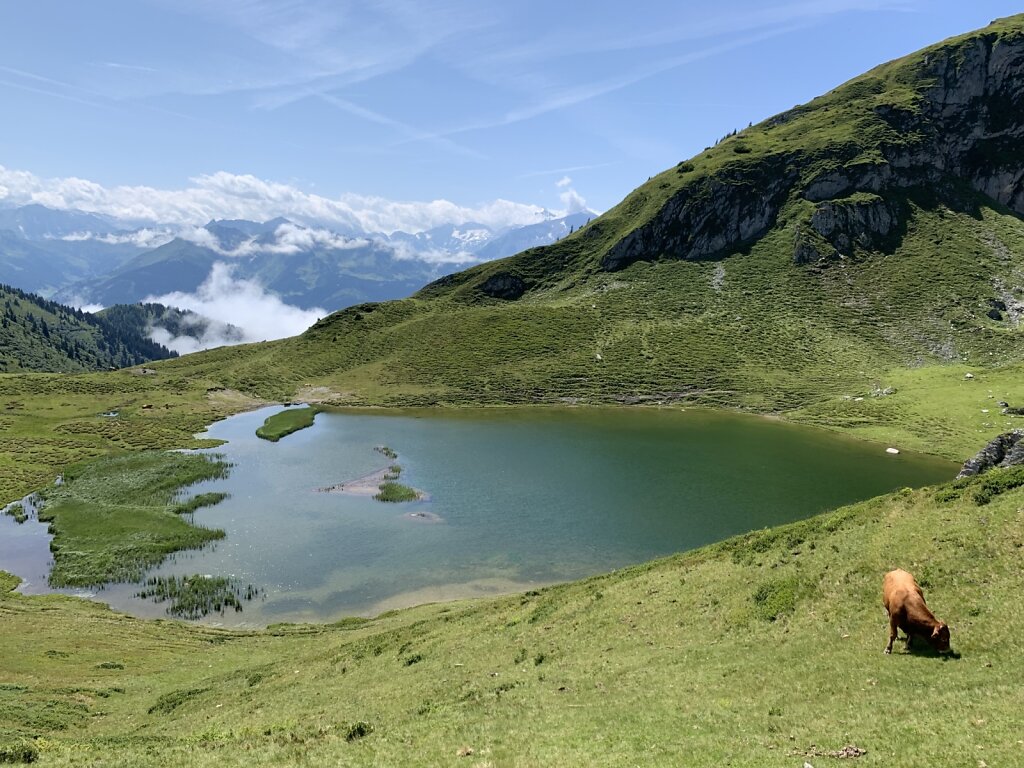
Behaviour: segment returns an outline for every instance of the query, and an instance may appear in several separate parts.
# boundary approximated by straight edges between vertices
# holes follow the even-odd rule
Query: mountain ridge
[[[1024,213],[1024,150],[1020,145],[1024,129],[1019,119],[1024,103],[1020,86],[1024,65],[1020,16],[994,21],[988,28],[948,40],[880,66],[809,102],[731,134],[706,151],[651,178],[575,237],[587,239],[605,271],[616,271],[637,261],[678,258],[695,260],[716,259],[751,243],[770,229],[793,191],[812,204],[860,193],[879,193],[910,186],[961,181],[1017,213]],[[808,239],[798,238],[794,248],[806,262],[822,240],[833,248],[818,258],[839,251],[827,238],[842,227],[824,233],[819,222],[807,222]],[[864,205],[853,217],[869,216],[884,222],[886,210]],[[787,146],[797,137],[802,147]],[[492,263],[484,272],[499,269]],[[502,264],[517,266],[515,259]]]
[[[497,258],[567,235],[579,222],[579,213],[559,218],[545,211],[546,221],[531,226],[491,227],[481,224],[446,224],[419,233],[356,232],[349,227],[329,228],[279,217],[260,222],[241,219],[213,219],[200,228],[149,223],[139,228],[82,211],[50,209],[33,204],[0,210],[0,279],[26,290],[80,305],[130,304],[175,292],[192,293],[207,279],[216,260],[236,264],[239,277],[258,280],[264,288],[305,309],[324,306],[333,311],[356,303],[404,297],[459,265]]]
[[[137,322],[125,322],[120,314],[98,316],[57,303],[0,283],[0,372],[7,373],[28,371],[77,373],[127,367],[178,355],[150,339],[147,330]]]

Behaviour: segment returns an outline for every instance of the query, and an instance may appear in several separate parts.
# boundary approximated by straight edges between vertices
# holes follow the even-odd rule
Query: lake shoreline
[[[224,428],[231,420],[214,421],[206,431],[222,444],[219,450],[240,448],[237,472],[250,468],[232,490],[235,497],[261,507],[273,503],[276,467],[300,467],[313,482],[298,487],[288,480],[290,498],[281,498],[273,508],[294,510],[287,516],[291,530],[278,531],[272,521],[257,523],[257,540],[242,527],[230,529],[226,549],[236,546],[249,550],[261,538],[281,544],[306,536],[305,508],[319,510],[310,522],[342,527],[309,543],[309,548],[293,552],[292,562],[301,563],[321,546],[319,541],[332,541],[344,546],[369,525],[381,531],[368,537],[369,553],[386,546],[392,557],[418,562],[426,541],[438,540],[436,534],[426,532],[438,523],[453,521],[444,534],[453,544],[445,544],[445,564],[466,562],[468,581],[489,561],[505,562],[497,551],[524,539],[523,531],[548,529],[547,542],[587,537],[587,530],[608,525],[602,499],[613,493],[607,486],[613,476],[646,474],[640,465],[627,471],[613,456],[624,450],[626,456],[637,458],[633,450],[622,447],[594,454],[599,463],[593,479],[585,486],[602,488],[595,495],[585,488],[568,489],[565,479],[586,476],[579,463],[590,461],[587,445],[602,445],[592,440],[606,431],[632,442],[634,436],[662,441],[662,455],[690,456],[689,464],[706,454],[711,458],[710,475],[727,471],[738,448],[775,433],[766,423],[780,424],[789,435],[776,453],[799,465],[814,464],[813,456],[802,456],[801,446],[824,444],[839,445],[837,470],[877,453],[856,438],[842,439],[832,431],[803,429],[782,419],[744,418],[747,414],[712,408],[640,407],[628,405],[613,407],[545,406],[486,408],[462,406],[455,408],[360,408],[349,406],[324,410],[329,419],[317,419],[317,429],[290,449],[281,449],[252,437],[251,424],[258,424],[268,411],[261,409],[234,417],[236,426]],[[385,454],[392,463],[379,465],[365,454],[370,447],[384,453],[382,442],[405,446],[403,453],[417,457],[417,480],[425,477],[443,491],[444,505],[435,512],[427,505],[407,505],[392,516],[373,503],[353,508],[348,502],[308,505],[305,501],[294,503],[294,494],[335,494],[365,500],[377,495],[398,461]],[[372,596],[386,597],[389,589],[376,586],[369,592],[363,591],[359,549],[350,549],[346,555],[332,544],[330,562],[324,561],[329,573],[339,563],[336,595],[352,595],[336,605],[349,605],[339,615],[328,609],[319,617],[324,620],[359,609]],[[511,563],[527,563],[530,575],[564,571],[561,567],[550,569],[550,563],[577,563],[579,570],[567,570],[565,581],[594,574],[594,547],[612,546],[602,541],[577,551],[572,547],[556,550],[542,542],[549,551],[536,563],[517,545],[511,546]],[[635,544],[631,554],[614,555],[605,562],[617,567],[691,548],[713,540],[692,538],[684,526]],[[579,511],[568,529],[555,536],[550,526],[554,519],[536,520],[536,511],[551,510],[551,502],[530,496],[532,488],[542,495],[547,484],[560,489],[554,500],[561,509],[568,499],[588,498],[587,506]],[[635,505],[638,498],[653,505],[671,473],[637,482],[628,495],[632,501],[620,500],[619,507]],[[195,555],[196,566],[183,566],[197,572],[235,574],[238,561],[201,560],[205,555]],[[430,537],[405,551],[392,549],[402,538],[401,527],[423,522],[422,535]],[[339,434],[357,435],[355,444],[339,453],[327,436],[340,431],[332,420],[339,417],[347,425]],[[371,471],[346,481],[317,487],[315,481],[337,476],[339,467]],[[389,578],[397,592],[416,591],[421,583],[410,568],[408,576]],[[285,603],[292,593],[301,605],[303,589],[291,576],[275,594]],[[474,433],[476,442],[452,455],[451,434]],[[544,481],[519,459],[540,452],[547,457],[534,467],[542,474],[555,474]],[[442,442],[446,456],[442,464],[428,454],[435,451],[434,435],[449,434]],[[466,517],[464,510],[477,509],[482,502],[493,510],[488,518]],[[616,533],[614,538],[625,541],[655,518],[645,515],[646,523]],[[898,465],[914,462],[912,455],[881,461],[899,475]],[[235,523],[230,517],[198,517],[221,529]],[[715,528],[725,537],[744,528],[735,522]],[[188,575],[172,564],[156,573]],[[517,444],[513,454],[503,455],[507,437]],[[722,433],[717,445],[703,442],[706,435]],[[753,521],[754,528],[772,524],[769,517]],[[529,510],[519,508],[517,500],[529,496]],[[245,580],[259,584],[259,576],[246,571]],[[784,472],[764,481],[771,483],[789,476]],[[675,492],[677,501],[688,493],[684,486]],[[244,624],[253,620],[247,609],[241,618]],[[681,438],[691,441],[688,448],[675,441]],[[825,507],[810,506],[805,510],[812,513]],[[342,576],[346,568],[353,568],[353,576]],[[763,451],[750,459],[763,462]],[[265,552],[255,560],[268,560],[270,553]],[[673,542],[671,550],[662,548],[663,542]],[[512,497],[505,499],[509,487],[514,488]],[[501,500],[488,500],[497,491]],[[133,611],[119,603],[116,609]],[[429,498],[420,491],[419,502]],[[284,469],[289,478],[295,469]],[[353,433],[352,425],[364,424]],[[249,448],[262,445],[254,454]],[[488,529],[504,533],[485,534]]]

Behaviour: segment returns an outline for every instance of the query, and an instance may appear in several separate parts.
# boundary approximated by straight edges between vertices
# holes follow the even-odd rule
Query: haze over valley
[[[296,336],[326,314],[358,303],[402,298],[454,270],[557,241],[598,214],[585,208],[581,197],[565,198],[577,210],[554,212],[528,206],[508,206],[511,210],[463,210],[448,204],[430,216],[431,228],[418,231],[365,232],[353,214],[346,224],[305,219],[305,224],[281,216],[261,222],[238,219],[214,219],[200,225],[179,221],[130,220],[71,209],[51,209],[36,203],[12,207],[8,201],[19,196],[9,190],[0,207],[0,282],[92,312],[115,304],[158,303],[193,313],[200,334],[174,336],[165,326],[153,325],[150,338],[181,354],[220,345]],[[391,224],[418,225],[415,212],[404,221],[397,218]],[[490,220],[489,225],[464,219],[475,214]],[[124,213],[114,205],[101,207]]]

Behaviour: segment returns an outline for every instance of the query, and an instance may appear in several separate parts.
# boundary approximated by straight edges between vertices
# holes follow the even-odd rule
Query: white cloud
[[[574,189],[570,188],[559,195],[561,201],[565,208],[565,215],[587,211],[586,200]]]
[[[251,245],[255,252],[262,252],[292,254],[314,249],[339,250],[350,250],[370,245],[370,240],[363,238],[348,238],[326,229],[308,228],[289,223],[280,226],[274,231],[275,242],[262,244],[251,241],[246,245]]]
[[[369,246],[372,241],[366,238],[353,238],[344,236],[326,229],[304,227],[291,223],[285,223],[278,226],[270,239],[263,237],[250,237],[229,250],[223,247],[216,234],[203,227],[189,227],[178,231],[176,236],[227,257],[235,258],[263,254],[278,254],[289,255],[315,249],[324,250],[351,250]]]
[[[104,309],[104,305],[95,303],[91,303],[84,301],[80,296],[76,296],[71,299],[61,302],[67,305],[71,306],[84,312],[94,314]]]
[[[175,237],[174,233],[168,230],[160,229],[144,228],[129,232],[125,232],[101,234],[90,232],[77,232],[66,235],[59,239],[71,242],[94,241],[112,245],[128,244],[147,249],[156,248],[169,242]]]
[[[199,340],[187,336],[173,337],[164,329],[155,328],[151,335],[155,341],[183,354],[214,347],[247,342],[276,339],[299,334],[328,313],[321,308],[306,310],[286,304],[278,295],[266,291],[257,281],[233,278],[233,265],[217,261],[205,282],[193,293],[174,292],[160,296],[147,297],[144,302],[155,302],[193,312],[213,321]],[[229,324],[241,330],[241,338],[230,332]]]
[[[450,251],[442,249],[417,249],[408,243],[399,241],[386,245],[392,252],[392,258],[399,261],[418,260],[434,266],[448,265],[463,266],[479,262],[481,259],[473,253],[466,251]]]
[[[0,202],[17,205],[36,203],[57,209],[75,209],[109,216],[125,222],[151,222],[181,227],[200,227],[212,219],[243,219],[262,221],[283,217],[321,226],[331,226],[364,233],[404,231],[413,233],[448,224],[457,225],[475,222],[497,229],[539,223],[550,216],[543,207],[500,199],[474,206],[463,206],[447,200],[419,201],[394,201],[379,197],[347,194],[331,198],[307,192],[292,185],[222,171],[192,178],[190,186],[180,189],[162,189],[146,186],[126,186],[106,187],[91,181],[74,177],[44,179],[29,172],[9,169],[0,164]]]
[[[587,211],[586,200],[572,186],[572,179],[566,175],[555,183],[555,187],[564,190],[558,195],[565,209],[562,215],[567,215]]]

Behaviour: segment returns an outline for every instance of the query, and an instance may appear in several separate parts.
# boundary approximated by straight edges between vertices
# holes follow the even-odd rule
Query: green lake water
[[[208,550],[176,555],[153,573],[225,575],[266,590],[263,597],[245,605],[243,613],[208,617],[210,623],[260,625],[280,621],[321,621],[424,602],[507,592],[578,578],[692,548],[739,533],[794,520],[904,486],[919,486],[952,479],[958,467],[949,462],[914,454],[887,455],[884,447],[767,419],[720,412],[673,409],[535,409],[321,413],[313,426],[272,444],[254,437],[255,430],[274,409],[265,409],[214,423],[208,435],[230,441],[219,450],[235,465],[229,478],[196,485],[190,492],[227,491],[230,499],[194,514],[196,523],[225,529],[228,537]],[[429,500],[397,504],[316,489],[354,479],[392,463],[373,448],[383,444],[396,450],[403,483],[427,492]],[[163,615],[163,607],[132,598],[135,587],[114,584],[97,597],[138,615]],[[43,591],[39,582],[25,591]]]

